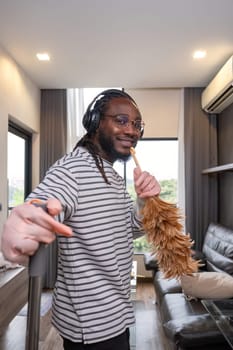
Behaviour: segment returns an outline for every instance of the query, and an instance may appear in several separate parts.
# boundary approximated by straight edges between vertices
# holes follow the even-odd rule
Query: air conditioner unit
[[[201,102],[202,104],[202,108],[207,112],[212,114],[216,114],[220,113],[233,102],[233,55],[228,60],[205,89],[202,94]]]

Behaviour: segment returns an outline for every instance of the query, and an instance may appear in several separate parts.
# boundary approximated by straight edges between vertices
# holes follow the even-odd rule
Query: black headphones
[[[101,116],[99,110],[95,107],[95,103],[100,99],[107,96],[118,97],[125,97],[129,99],[136,105],[137,105],[135,101],[134,101],[132,97],[122,90],[114,89],[108,89],[98,94],[88,106],[86,111],[83,117],[82,123],[88,134],[92,134],[96,131],[99,126]]]

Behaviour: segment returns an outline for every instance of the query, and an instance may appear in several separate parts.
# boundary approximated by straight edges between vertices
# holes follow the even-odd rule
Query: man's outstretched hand
[[[61,203],[56,199],[52,198],[45,202],[47,212],[31,203],[27,202],[14,208],[7,220],[3,228],[1,248],[5,258],[12,262],[26,264],[29,256],[34,255],[39,246],[40,243],[48,244],[55,240],[57,233],[68,237],[72,236],[72,230],[67,226],[58,222],[53,218],[56,216],[62,211]]]

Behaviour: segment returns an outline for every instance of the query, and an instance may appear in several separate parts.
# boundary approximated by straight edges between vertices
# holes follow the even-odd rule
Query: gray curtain
[[[217,182],[215,177],[202,174],[202,170],[213,166],[217,165],[217,132],[216,115],[209,115],[201,109],[201,98],[202,88],[184,88],[184,140],[185,174],[185,195],[186,217],[186,231],[190,233],[192,238],[195,242],[195,249],[201,249],[203,241],[203,236],[208,225],[212,221],[217,222]]]
[[[57,89],[55,90],[41,90],[41,113],[40,136],[40,180],[42,180],[49,167],[66,152],[67,124],[67,108],[66,89]],[[54,243],[48,246],[46,260],[46,269],[44,277],[44,287],[49,288],[53,288],[55,283],[57,267],[57,246],[56,241]]]

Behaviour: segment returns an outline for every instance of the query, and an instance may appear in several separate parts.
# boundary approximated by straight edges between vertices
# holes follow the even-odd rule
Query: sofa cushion
[[[207,270],[211,271],[226,272],[233,276],[233,230],[225,227],[219,224],[210,223],[206,232],[202,250],[205,255],[207,263]]]
[[[185,296],[183,293],[169,293],[165,295],[164,294],[160,307],[160,313],[162,322],[165,323],[169,321],[169,320],[173,320],[183,318],[190,316],[197,315],[208,314],[205,308],[199,300],[198,301],[193,299],[194,300],[189,301]]]
[[[191,297],[203,299],[228,298],[233,297],[233,277],[225,273],[217,272],[202,272],[200,273],[194,273],[191,275],[186,275],[181,277],[181,284],[183,291],[186,296]]]
[[[186,349],[199,348],[207,349],[211,348],[212,349],[211,345],[215,346],[218,344],[220,349],[230,349],[227,344],[223,336],[218,329],[215,323],[212,319],[207,313],[202,315],[193,315],[180,318],[166,322],[163,326],[164,331],[168,338],[181,347]]]
[[[163,299],[160,309],[160,313],[164,331],[170,341],[180,346],[179,349],[209,349],[209,344],[211,349],[229,349],[226,342],[221,333],[201,302],[194,300],[188,301],[185,297],[183,293],[176,293],[172,294],[166,294]]]
[[[155,274],[154,279],[154,286],[156,294],[156,299],[158,303],[159,304],[160,304],[162,299],[165,294],[170,293],[182,293],[182,289],[180,281],[174,278],[170,279],[165,279],[162,273],[162,272],[159,271]]]

